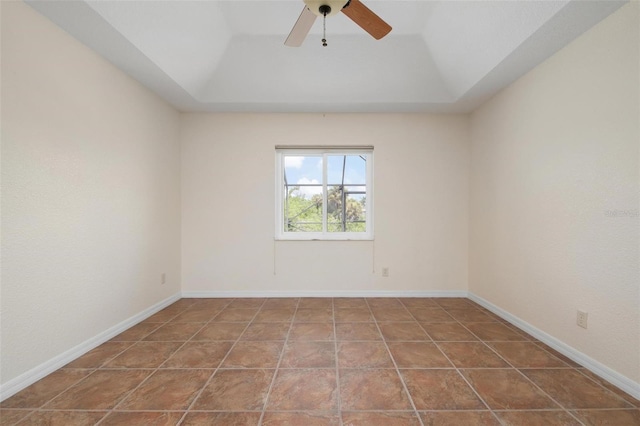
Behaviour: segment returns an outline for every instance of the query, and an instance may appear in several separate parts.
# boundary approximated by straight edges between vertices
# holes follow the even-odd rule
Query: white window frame
[[[374,200],[373,191],[373,147],[317,147],[312,148],[302,147],[276,147],[276,188],[275,193],[276,215],[275,240],[301,240],[305,241],[318,240],[374,240],[373,223]],[[327,232],[327,216],[326,211],[327,205],[328,183],[327,162],[325,158],[332,155],[361,155],[366,157],[366,209],[365,214],[366,232]],[[322,184],[323,194],[323,232],[286,232],[284,228],[284,155],[311,156],[323,156],[323,180]]]

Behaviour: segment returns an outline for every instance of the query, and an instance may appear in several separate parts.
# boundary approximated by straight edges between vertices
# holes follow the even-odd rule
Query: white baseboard
[[[468,292],[468,298],[477,303],[521,329],[569,358],[637,399],[640,399],[640,384],[608,367],[552,336],[526,322],[482,298],[470,292]]]
[[[403,298],[426,297],[432,298],[445,297],[467,297],[467,291],[458,290],[448,291],[394,291],[372,290],[340,291],[307,291],[302,290],[298,291],[182,291],[182,298],[250,298],[254,297],[267,298],[311,297],[392,297]]]
[[[0,385],[0,401],[4,400],[41,379],[103,343],[109,340],[134,325],[140,322],[169,305],[180,299],[181,295],[178,293],[158,303],[157,303],[141,312],[68,350],[57,356],[39,365],[11,380]]]

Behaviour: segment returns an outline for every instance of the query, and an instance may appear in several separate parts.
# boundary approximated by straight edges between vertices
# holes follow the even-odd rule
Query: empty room
[[[640,425],[640,2],[611,0],[491,1],[363,0],[55,1],[1,1],[0,101],[1,137],[0,425],[636,425]]]

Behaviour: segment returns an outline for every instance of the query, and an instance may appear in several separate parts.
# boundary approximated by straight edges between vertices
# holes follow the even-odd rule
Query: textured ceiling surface
[[[377,42],[342,13],[326,19],[328,47],[322,47],[322,19],[317,19],[303,45],[298,48],[284,46],[284,41],[303,8],[303,0],[115,1],[104,0],[46,1],[27,0],[29,4],[85,44],[183,111],[330,112],[401,112],[406,111],[467,112],[547,58],[625,3],[617,0],[475,1],[363,0],[365,4],[394,28],[389,35]]]

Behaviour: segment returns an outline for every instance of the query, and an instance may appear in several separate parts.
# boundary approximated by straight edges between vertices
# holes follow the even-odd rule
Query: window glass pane
[[[284,216],[284,232],[322,232],[322,156],[296,156],[284,155]]]
[[[279,218],[281,231],[279,235],[286,239],[285,234],[289,234],[292,239],[344,239],[348,238],[365,239],[372,237],[372,231],[367,219],[368,212],[367,197],[371,182],[367,181],[368,171],[368,159],[372,157],[368,151],[361,154],[335,152],[323,152],[319,149],[309,153],[302,149],[297,152],[293,150],[281,154],[280,161],[281,167],[278,180],[282,197],[279,201],[281,213]],[[348,233],[352,235],[341,237],[341,233]]]
[[[342,175],[344,160],[347,157],[343,155],[331,155],[327,157],[327,181],[328,185],[340,185],[342,182]]]
[[[328,186],[327,203],[327,222],[328,232],[344,232],[342,219],[343,207],[343,192],[340,185]]]
[[[285,184],[291,185],[301,185],[300,193],[306,195],[313,195],[316,193],[321,193],[322,183],[322,156],[300,156],[284,155],[284,162]],[[310,184],[320,185],[320,190],[315,189],[303,189],[302,186]]]
[[[327,160],[328,195],[327,200],[327,232],[366,232],[366,211],[365,207],[366,191],[366,155],[328,155]]]
[[[295,190],[289,190],[293,192],[284,198],[284,232],[322,232],[322,195],[317,195],[307,198],[297,195]]]

